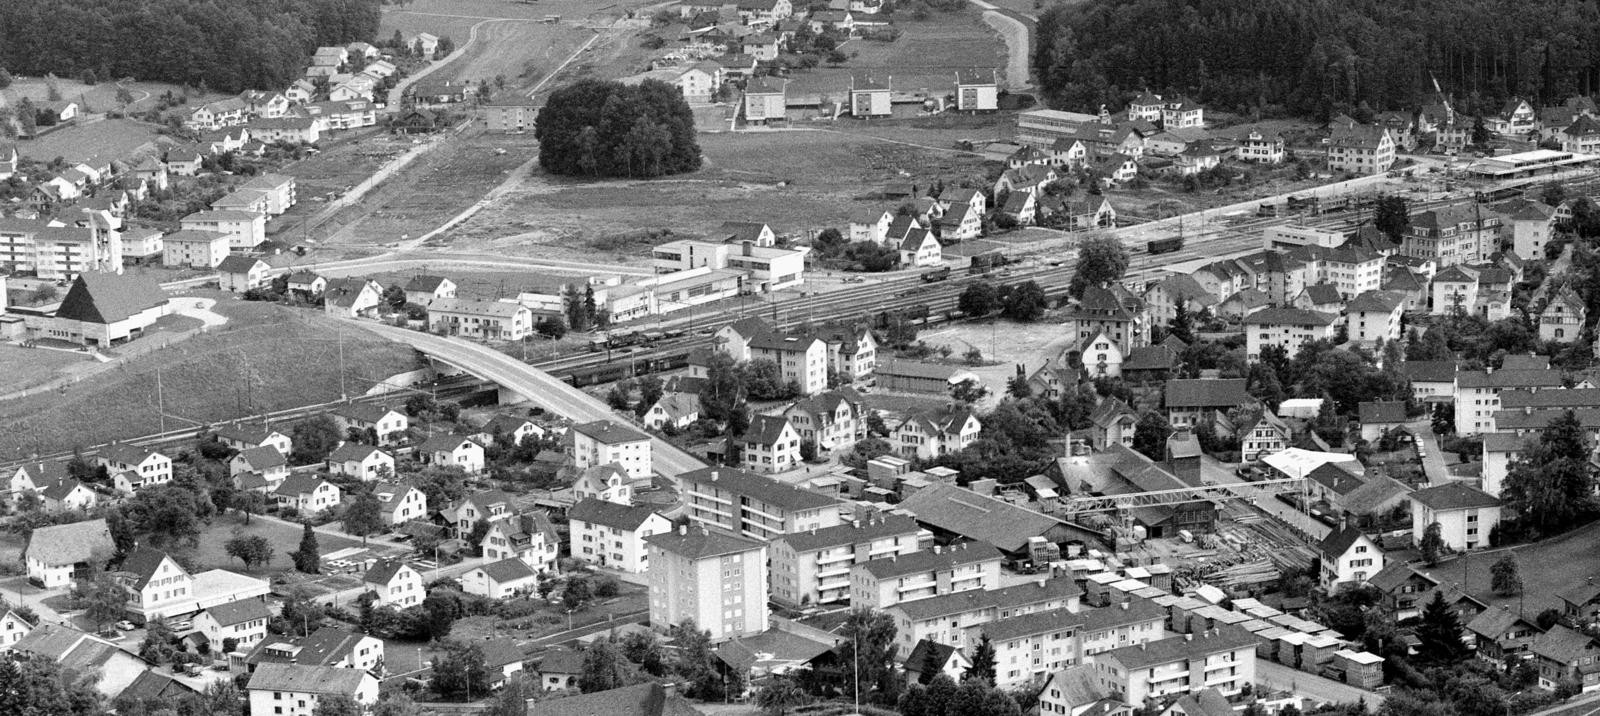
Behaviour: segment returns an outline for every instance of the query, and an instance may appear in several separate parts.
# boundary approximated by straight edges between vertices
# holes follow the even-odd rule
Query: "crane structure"
[[[1116,511],[1133,507],[1178,504],[1221,497],[1255,497],[1264,492],[1269,494],[1289,486],[1302,491],[1306,486],[1306,477],[1293,477],[1236,483],[1225,483],[1114,495],[1072,497],[1061,500],[1057,512],[1068,514]]]

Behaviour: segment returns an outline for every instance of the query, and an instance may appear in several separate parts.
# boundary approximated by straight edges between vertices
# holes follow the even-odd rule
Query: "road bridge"
[[[434,359],[500,385],[504,389],[558,414],[580,423],[604,419],[621,421],[614,411],[602,401],[568,384],[546,372],[481,344],[391,326],[371,321],[353,321],[359,326],[392,341],[409,345]],[[705,467],[705,462],[660,438],[652,437],[652,461],[655,472],[666,475],[675,475]]]

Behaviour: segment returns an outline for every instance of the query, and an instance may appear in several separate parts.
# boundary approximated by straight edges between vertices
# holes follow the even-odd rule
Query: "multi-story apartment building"
[[[921,549],[923,531],[913,518],[899,515],[885,515],[865,521],[857,520],[829,527],[782,535],[773,539],[770,546],[771,594],[773,600],[790,606],[805,606],[842,601],[850,598],[852,568],[858,564],[895,555],[910,555]]]
[[[1330,170],[1363,175],[1375,175],[1384,173],[1394,164],[1396,157],[1396,142],[1386,127],[1352,124],[1335,125],[1332,135],[1327,141],[1327,160]]]
[[[1389,291],[1370,291],[1358,295],[1346,305],[1348,335],[1350,339],[1371,345],[1380,340],[1387,342],[1398,340],[1401,336],[1401,321],[1404,311],[1405,297],[1401,294]]]
[[[971,590],[895,604],[884,611],[893,618],[897,629],[896,644],[901,653],[909,653],[918,641],[925,639],[962,649],[976,645],[979,635],[970,629],[976,626],[1022,614],[1063,609],[1078,611],[1082,591],[1070,576],[1051,579],[1044,579],[992,590]]]
[[[660,245],[653,250],[653,261],[656,273],[669,273],[701,267],[738,270],[745,274],[745,287],[754,292],[769,292],[802,285],[804,277],[805,253],[797,250],[757,245],[751,241],[735,244],[698,240],[679,240]]]
[[[580,469],[611,464],[620,465],[629,477],[637,479],[651,477],[652,471],[650,437],[639,430],[608,420],[601,420],[572,426],[571,432],[573,465]]]
[[[797,336],[768,332],[752,336],[747,343],[751,360],[770,360],[778,366],[782,380],[796,384],[801,395],[815,395],[828,389],[829,353],[827,344],[814,336]]]
[[[648,567],[648,550],[645,543],[647,537],[671,530],[671,521],[646,505],[631,506],[592,498],[575,503],[568,511],[570,530],[570,553],[573,558],[604,567],[632,573],[644,573]]]
[[[1291,248],[1288,252],[1288,257],[1305,265],[1302,287],[1319,284],[1331,284],[1345,301],[1359,294],[1380,289],[1382,285],[1385,256],[1367,247],[1348,245],[1330,249],[1309,245]],[[1286,295],[1292,296],[1298,291],[1289,291],[1286,282]]]
[[[855,564],[850,571],[850,596],[852,608],[882,609],[897,603],[974,589],[993,589],[999,586],[1002,553],[988,544],[965,542],[945,547],[935,546],[930,550],[903,555],[896,554]]]
[[[678,479],[689,521],[700,525],[768,542],[779,536],[840,525],[841,502],[835,498],[801,489],[748,471],[732,468],[710,467],[681,474]]]
[[[1501,393],[1506,390],[1523,390],[1533,392],[1563,388],[1561,371],[1545,369],[1506,369],[1498,370],[1488,369],[1475,371],[1458,371],[1455,375],[1454,421],[1457,432],[1466,435],[1492,433],[1497,432],[1495,413],[1501,409]]]
[[[37,277],[58,280],[72,280],[85,271],[120,273],[123,268],[122,235],[112,227],[119,225],[107,215],[102,218],[90,218],[83,227],[65,225],[61,222],[0,217],[0,273],[36,272]]]
[[[1432,260],[1441,268],[1459,264],[1470,264],[1484,261],[1498,250],[1502,217],[1474,203],[1438,207],[1412,216],[1409,231],[1403,240],[1402,251],[1408,256]]]
[[[1216,630],[1163,639],[1120,648],[1094,656],[1093,660],[1103,679],[1111,683],[1127,703],[1142,706],[1152,699],[1213,688],[1225,695],[1236,695],[1256,680],[1256,638],[1243,628],[1221,624]]]
[[[237,250],[251,250],[265,240],[265,214],[236,210],[209,210],[191,214],[180,219],[181,228],[186,231],[191,230],[217,232],[229,236],[229,248]]]
[[[1019,615],[975,627],[971,631],[980,637],[987,636],[995,651],[996,685],[1011,689],[1045,677],[1049,674],[1084,662],[1087,657],[1122,646],[1145,643],[1164,637],[1165,608],[1148,600],[1134,600],[1094,609],[1078,610],[1063,609]]]
[[[1284,350],[1289,357],[1296,356],[1303,344],[1316,340],[1333,338],[1336,316],[1297,308],[1268,308],[1249,315],[1244,320],[1247,343],[1247,361],[1254,362],[1260,359],[1262,349],[1269,346],[1275,346]]]
[[[685,527],[644,538],[649,550],[648,559],[650,623],[660,630],[692,620],[701,629],[709,632],[713,641],[758,634],[768,628],[768,600],[767,547],[765,543],[699,527]]]

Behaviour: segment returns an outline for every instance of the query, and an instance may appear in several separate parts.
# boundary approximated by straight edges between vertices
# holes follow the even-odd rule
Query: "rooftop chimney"
[[[683,536],[687,536],[688,526],[686,525],[679,525],[679,534]]]

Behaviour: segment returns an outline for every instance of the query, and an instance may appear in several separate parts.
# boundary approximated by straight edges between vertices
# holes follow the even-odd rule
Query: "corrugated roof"
[[[971,539],[989,543],[1006,552],[1015,552],[1025,548],[1030,538],[1043,535],[1062,526],[1076,532],[1083,539],[1096,539],[1099,535],[1096,531],[952,485],[938,484],[920,490],[902,502],[899,506],[915,515],[918,522]]]

